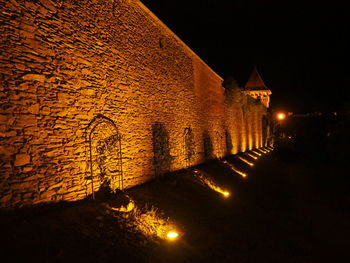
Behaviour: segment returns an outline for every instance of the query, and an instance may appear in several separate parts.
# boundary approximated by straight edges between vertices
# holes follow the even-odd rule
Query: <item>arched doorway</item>
[[[94,197],[94,192],[98,190],[101,185],[106,183],[113,189],[119,189],[123,190],[123,179],[122,160],[121,141],[121,137],[115,124],[112,120],[102,115],[99,115],[89,124],[87,132],[89,148],[89,160],[90,174],[89,178],[91,182],[92,193]]]

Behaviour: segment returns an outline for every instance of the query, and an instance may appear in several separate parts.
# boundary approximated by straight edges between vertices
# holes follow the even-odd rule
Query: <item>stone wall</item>
[[[212,146],[212,158],[227,155],[226,138],[229,131],[233,146],[231,153],[262,146],[261,123],[265,110],[260,104],[247,109],[249,102],[225,104],[225,96],[221,78],[214,72],[138,0],[31,0],[0,0],[1,33],[0,138],[0,207],[20,206],[53,201],[82,199],[98,189],[102,182],[110,181],[112,188],[128,188],[145,182],[166,171],[172,171],[203,162],[206,157],[204,143],[210,138]]]

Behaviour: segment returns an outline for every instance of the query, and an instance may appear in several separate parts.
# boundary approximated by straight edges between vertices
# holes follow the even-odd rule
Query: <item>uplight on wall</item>
[[[263,155],[262,154],[256,151],[257,150],[253,150],[251,151],[259,156]]]
[[[247,176],[248,175],[234,167],[233,165],[225,160],[222,162],[227,165],[230,169],[240,175],[244,178],[247,177]]]
[[[258,159],[258,157],[253,155],[249,153],[246,153],[247,155],[256,160]]]
[[[224,192],[223,193],[224,197],[229,197],[230,195],[230,193],[226,191]]]
[[[246,159],[240,156],[238,156],[239,159],[247,164],[251,166],[253,166],[255,165],[251,162],[250,162]]]
[[[194,172],[195,177],[204,185],[217,192],[223,195],[224,198],[228,198],[231,194],[231,193],[223,189],[216,184],[213,180],[208,177],[205,176],[202,172],[197,169],[195,169]]]
[[[256,149],[259,151],[266,154],[268,152],[262,149]]]
[[[167,240],[172,241],[176,240],[179,236],[179,234],[177,232],[173,231],[169,231],[167,234]]]
[[[174,222],[169,218],[164,218],[161,212],[159,212],[157,208],[153,206],[149,207],[148,206],[141,210],[133,201],[133,209],[128,212],[118,213],[113,216],[120,219],[120,217],[124,218],[125,222],[128,222],[128,226],[131,225],[140,232],[147,238],[152,240],[157,239],[172,241],[179,239],[184,233],[176,229],[178,229]],[[121,212],[121,210],[111,209],[114,211]]]

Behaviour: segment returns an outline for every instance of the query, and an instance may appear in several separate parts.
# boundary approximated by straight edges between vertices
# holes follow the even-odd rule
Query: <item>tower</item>
[[[271,90],[268,89],[259,74],[256,67],[254,67],[253,71],[250,76],[244,88],[243,92],[248,95],[254,98],[255,99],[260,99],[263,105],[267,108],[269,107],[270,97],[271,93],[272,94]]]

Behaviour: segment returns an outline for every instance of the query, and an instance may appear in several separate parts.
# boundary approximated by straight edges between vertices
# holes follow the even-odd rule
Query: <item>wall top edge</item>
[[[149,9],[139,0],[135,0],[136,3],[149,15],[158,23],[164,28],[172,35],[173,35],[176,40],[188,51],[195,57],[199,60],[215,75],[222,81],[223,81],[223,78],[219,75],[205,62],[185,43],[166,25]]]

